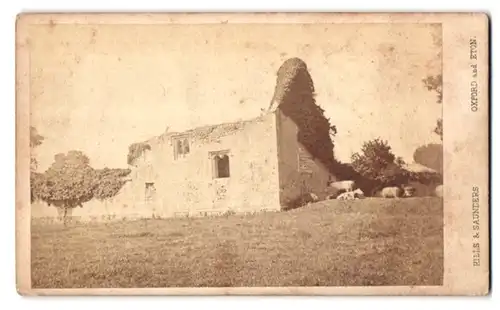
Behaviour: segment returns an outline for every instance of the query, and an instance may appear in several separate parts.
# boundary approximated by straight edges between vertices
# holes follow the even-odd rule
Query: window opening
[[[146,182],[145,185],[145,200],[146,202],[150,202],[154,200],[154,198],[156,191],[156,187],[155,189],[154,183],[150,182]]]
[[[227,151],[224,151],[220,152],[214,152],[211,157],[212,159],[213,173],[213,177],[216,178],[229,178],[230,176],[230,162],[229,157]]]

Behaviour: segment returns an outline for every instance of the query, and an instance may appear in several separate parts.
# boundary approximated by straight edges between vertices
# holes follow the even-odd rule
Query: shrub
[[[361,153],[354,153],[352,156],[352,165],[355,171],[361,175],[370,179],[377,180],[384,183],[399,171],[400,166],[395,163],[396,157],[392,152],[390,147],[386,141],[377,138],[366,142],[362,145]]]
[[[429,180],[439,178],[439,176],[431,173],[422,173],[410,172],[403,167],[405,163],[401,158],[394,155],[387,141],[378,138],[364,143],[360,153],[353,154],[352,159],[352,167],[356,173],[358,186],[366,193],[372,196],[381,189],[386,186],[400,186],[409,182],[418,180],[424,182],[429,182]]]
[[[129,169],[115,169],[103,168],[105,169],[96,170],[96,176],[95,185],[93,193],[93,197],[97,199],[102,200],[108,199],[117,195],[125,183],[128,182],[123,178],[130,174],[131,170]]]
[[[112,197],[118,193],[121,188],[125,183],[124,177],[130,173],[130,169],[112,169],[106,168],[98,170],[93,169],[90,165],[88,157],[80,151],[70,151],[66,154],[59,154],[55,155],[54,162],[44,174],[33,172],[31,174],[31,201],[42,200],[49,204],[67,209],[78,206],[82,207],[84,203],[94,198],[100,199],[104,199]]]
[[[39,187],[35,189],[36,196],[40,199],[50,204],[60,205],[66,208],[72,208],[90,200],[93,196],[93,191],[95,184],[95,171],[90,167],[88,157],[79,151],[71,151],[66,154],[59,154],[55,155],[55,161],[51,166],[40,178],[34,185]]]

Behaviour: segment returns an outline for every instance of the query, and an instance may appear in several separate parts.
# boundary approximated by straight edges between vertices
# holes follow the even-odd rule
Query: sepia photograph
[[[444,286],[445,273],[445,211],[446,191],[443,132],[459,130],[461,125],[443,126],[447,87],[443,87],[443,24],[436,22],[326,22],[322,23],[234,22],[222,19],[212,23],[176,22],[175,17],[165,16],[166,23],[103,23],[58,21],[49,16],[42,22],[23,27],[29,52],[25,65],[28,83],[26,119],[29,123],[29,207],[29,286],[33,289],[306,287],[349,287]]]

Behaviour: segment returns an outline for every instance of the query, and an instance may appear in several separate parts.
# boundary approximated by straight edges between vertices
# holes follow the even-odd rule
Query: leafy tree
[[[431,91],[435,91],[437,94],[437,103],[442,103],[443,96],[442,91],[442,75],[438,74],[440,75],[432,76],[428,76],[424,79],[422,81],[427,89],[427,90]],[[440,136],[441,142],[443,138],[442,118],[439,118],[436,123],[436,126],[433,132]]]
[[[41,187],[39,185],[43,178],[40,173],[35,172],[38,167],[38,163],[34,154],[34,149],[42,144],[44,137],[40,135],[35,127],[30,127],[30,198],[32,203],[37,199],[39,194],[36,190]]]
[[[352,167],[360,177],[358,178],[357,182],[363,191],[372,195],[381,188],[387,186],[399,186],[414,181],[424,184],[437,184],[442,183],[442,175],[439,169],[435,172],[430,171],[416,172],[409,171],[404,168],[405,162],[401,157],[396,157],[392,152],[388,142],[378,138],[364,143],[360,153],[356,153],[352,155]],[[439,158],[433,157],[429,154],[442,155],[441,147],[440,143],[420,148],[415,152],[414,156],[415,162],[423,161],[427,165],[438,169]]]
[[[352,156],[352,166],[355,171],[365,179],[365,183],[369,185],[370,188],[365,188],[364,191],[373,191],[374,188],[390,185],[400,185],[408,181],[408,173],[402,166],[404,162],[401,157],[397,157],[393,154],[387,141],[386,141],[379,138],[365,142],[363,145],[360,153],[354,153]]]
[[[354,153],[351,158],[353,167],[358,173],[371,179],[377,179],[382,171],[391,164],[395,162],[396,156],[392,153],[391,148],[386,141],[376,138],[378,139],[371,140],[364,143],[361,149],[361,153]]]
[[[34,171],[30,171],[30,198],[32,203],[40,199],[44,195],[40,192],[47,188],[44,185],[44,175],[40,173]]]
[[[428,76],[424,79],[422,81],[427,89],[427,90],[431,91],[435,91],[437,94],[437,103],[442,103],[443,96],[442,93],[442,76],[440,73],[439,75],[433,76]]]
[[[404,166],[406,164],[402,157],[397,157],[395,160],[395,164],[400,167]]]
[[[434,170],[439,174],[442,180],[442,175],[443,169],[443,153],[442,144],[429,144],[427,145],[423,145],[416,149],[413,155],[413,158],[415,162]],[[436,76],[429,76],[422,80],[427,90],[436,92],[438,97],[437,98],[437,103],[442,103],[443,96],[442,95],[442,78],[441,74]],[[436,121],[436,125],[433,132],[439,136],[441,141],[443,140],[443,129],[442,118],[440,118]],[[432,177],[430,178],[434,180],[436,178]]]
[[[120,190],[126,182],[125,178],[131,171],[128,169],[111,169],[107,168],[95,170],[90,165],[89,159],[85,154],[80,151],[70,151],[66,154],[61,153],[54,155],[54,162],[45,173],[32,173],[32,178],[31,182],[32,190],[32,200],[39,199],[45,201],[49,206],[53,205],[64,209],[64,215],[66,218],[66,209],[74,208],[78,206],[83,207],[84,203],[89,201],[94,198],[104,200],[115,196]]]
[[[439,173],[443,173],[443,148],[442,144],[430,144],[421,146],[415,150],[414,155],[413,153],[413,158],[415,162],[432,169]]]
[[[31,171],[35,171],[38,167],[38,163],[34,154],[33,150],[37,147],[43,143],[44,137],[40,135],[35,127],[30,127],[30,169]]]
[[[79,151],[70,151],[66,154],[60,153],[54,156],[55,161],[43,175],[43,180],[40,185],[39,194],[39,198],[51,205],[52,204],[65,208],[73,208],[77,206],[82,207],[82,204],[92,199],[95,186],[96,174],[95,170],[89,165],[89,159],[86,155]]]

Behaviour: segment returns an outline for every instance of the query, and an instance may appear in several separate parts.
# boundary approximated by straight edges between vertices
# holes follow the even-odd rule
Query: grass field
[[[32,224],[32,283],[34,288],[121,287],[212,287],[247,286],[335,286],[384,285],[438,285],[442,283],[443,271],[443,221],[442,198],[370,199],[354,201],[326,201],[291,211],[248,215],[233,215],[215,218],[157,219],[103,223],[75,224],[65,227],[59,224]]]

